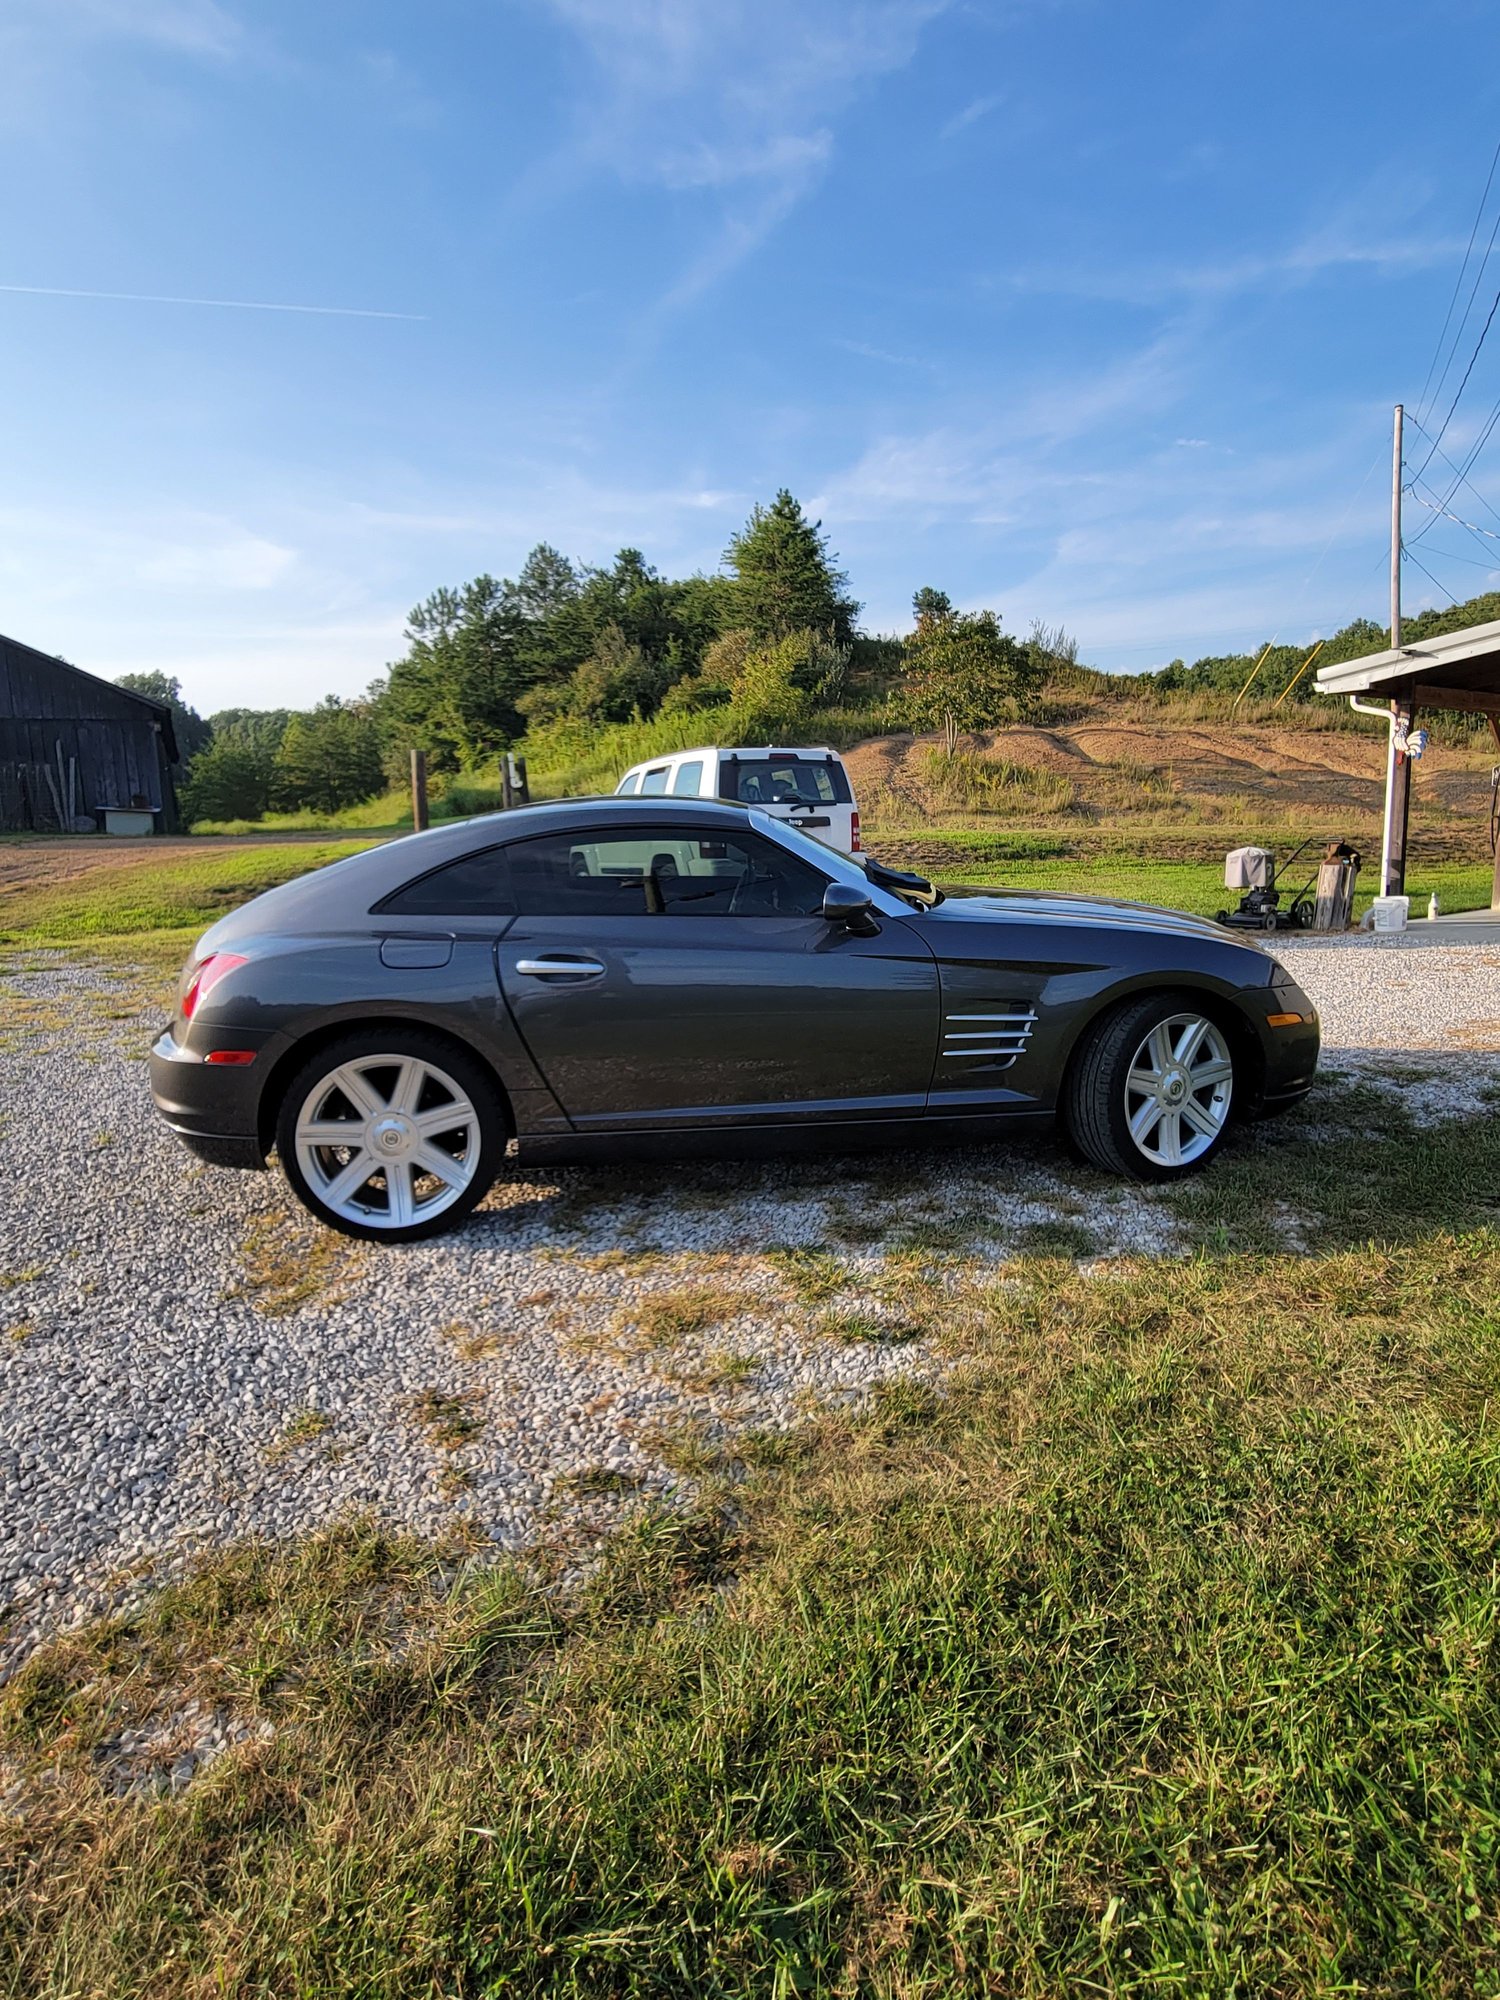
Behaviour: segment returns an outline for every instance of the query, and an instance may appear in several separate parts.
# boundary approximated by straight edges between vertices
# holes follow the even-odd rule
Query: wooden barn
[[[172,769],[179,757],[170,708],[86,673],[58,658],[0,635],[0,831],[71,832],[104,829],[108,812],[114,830],[175,831],[179,823]]]

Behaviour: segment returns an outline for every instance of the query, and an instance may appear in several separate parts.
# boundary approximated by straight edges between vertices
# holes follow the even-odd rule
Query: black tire
[[[1102,1171],[1142,1181],[1166,1182],[1201,1170],[1219,1150],[1228,1124],[1227,1111],[1234,1080],[1232,1074],[1224,1094],[1225,1110],[1216,1136],[1193,1158],[1171,1162],[1152,1157],[1132,1137],[1127,1109],[1127,1078],[1138,1051],[1154,1029],[1178,1015],[1192,1015],[1213,1023],[1194,995],[1160,993],[1126,1001],[1105,1013],[1087,1030],[1065,1082],[1061,1111],[1066,1133],[1082,1158]],[[1232,1069],[1234,1061],[1233,1043],[1215,1028]]]
[[[282,1169],[296,1197],[320,1223],[353,1237],[385,1243],[411,1242],[441,1234],[455,1226],[478,1205],[493,1184],[504,1159],[509,1133],[501,1095],[489,1068],[461,1046],[420,1029],[392,1025],[389,1029],[359,1030],[323,1046],[291,1078],[276,1116],[276,1144]],[[403,1225],[381,1221],[377,1212],[363,1218],[329,1205],[310,1180],[299,1157],[298,1128],[304,1109],[325,1093],[335,1072],[348,1065],[375,1063],[388,1056],[394,1064],[412,1059],[449,1079],[467,1101],[478,1135],[470,1172],[468,1146],[457,1163],[470,1175],[462,1189],[433,1212]],[[372,1156],[370,1180],[375,1182],[378,1166]]]

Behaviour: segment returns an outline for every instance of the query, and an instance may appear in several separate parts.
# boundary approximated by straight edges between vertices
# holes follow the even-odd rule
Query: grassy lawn
[[[1143,902],[1210,916],[1239,901],[1223,884],[1223,831],[1216,828],[1122,831],[1023,827],[877,826],[866,842],[872,852],[893,865],[917,868],[942,881],[978,886],[1086,894]],[[1408,885],[1414,919],[1425,916],[1430,893],[1437,891],[1444,912],[1490,907],[1492,862],[1424,858],[1418,850],[1409,860]],[[1286,868],[1284,904],[1313,877],[1326,835],[1320,835],[1306,857]],[[1378,890],[1378,844],[1361,871],[1354,909],[1361,913]],[[1266,835],[1265,844],[1288,859],[1303,836],[1295,833]]]
[[[1320,1102],[1321,1131],[1278,1126],[1179,1195],[1198,1254],[1091,1271],[1042,1254],[997,1269],[948,1257],[912,1265],[906,1290],[953,1364],[941,1386],[892,1389],[864,1414],[825,1409],[792,1436],[678,1441],[700,1481],[681,1507],[637,1512],[579,1586],[565,1544],[522,1567],[401,1542],[358,1523],[301,1546],[233,1551],[129,1615],[59,1639],[0,1694],[0,1779],[26,1773],[27,1816],[0,1822],[0,1993],[81,1996],[715,1995],[1476,1994],[1500,1985],[1500,1702],[1495,1681],[1500,1523],[1498,1121],[1416,1128],[1350,1087]],[[116,1796],[105,1781],[112,1737],[192,1696],[265,1728],[176,1797]],[[1298,1210],[1307,1248],[1291,1254],[1269,1225],[1278,1204]]]
[[[345,840],[314,843],[247,843],[240,847],[207,846],[197,851],[173,847],[157,852],[136,849],[125,855],[105,849],[39,849],[36,879],[0,891],[0,945],[96,944],[148,933],[195,933],[251,897],[309,870],[357,851],[368,841]],[[77,874],[48,874],[45,859],[60,852],[85,864]]]

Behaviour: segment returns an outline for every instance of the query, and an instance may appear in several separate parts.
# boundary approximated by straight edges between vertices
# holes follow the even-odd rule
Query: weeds
[[[1500,1238],[1485,1230],[1299,1256],[1247,1254],[1078,1272],[1061,1260],[1033,1261],[982,1294],[968,1355],[941,1387],[903,1379],[863,1412],[824,1409],[798,1431],[747,1439],[737,1455],[705,1425],[660,1441],[675,1467],[710,1482],[699,1506],[633,1509],[576,1589],[351,1529],[292,1548],[231,1551],[129,1615],[59,1638],[0,1695],[0,1752],[28,1801],[1,1834],[0,1958],[16,1995],[93,1991],[128,2000],[222,1991],[285,1995],[447,1991],[706,1996],[733,1991],[936,1997],[990,1989],[1033,2000],[1068,1992],[1427,1993],[1452,2000],[1496,1987],[1494,1568],[1500,1561],[1500,1475],[1491,1416],[1500,1388]],[[92,1761],[107,1736],[190,1696],[274,1726],[227,1751],[178,1798],[108,1797]],[[579,1492],[622,1489],[585,1471]]]
[[[846,1263],[826,1250],[807,1248],[781,1248],[767,1251],[767,1260],[788,1285],[797,1299],[806,1304],[817,1305],[835,1296],[851,1282],[852,1272]]]
[[[410,1406],[413,1417],[432,1445],[441,1450],[451,1452],[473,1443],[484,1431],[484,1417],[480,1414],[484,1396],[479,1392],[448,1393],[428,1386],[412,1398]]]
[[[320,1440],[332,1430],[332,1420],[324,1413],[313,1408],[305,1408],[295,1413],[276,1440],[266,1449],[263,1455],[267,1464],[279,1464],[301,1447]]]
[[[736,1316],[746,1307],[743,1294],[722,1284],[687,1284],[666,1292],[648,1293],[622,1310],[616,1323],[616,1332],[633,1334],[638,1343],[651,1348],[667,1348]]]

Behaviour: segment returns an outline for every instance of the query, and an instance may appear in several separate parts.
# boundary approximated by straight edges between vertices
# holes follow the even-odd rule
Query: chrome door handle
[[[528,958],[518,960],[514,968],[517,974],[541,977],[567,975],[583,977],[601,976],[607,970],[603,964],[590,959],[576,958]]]

